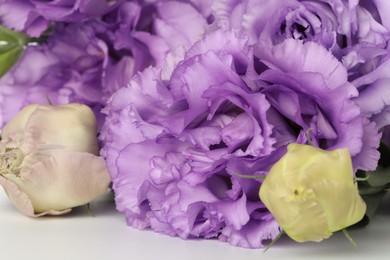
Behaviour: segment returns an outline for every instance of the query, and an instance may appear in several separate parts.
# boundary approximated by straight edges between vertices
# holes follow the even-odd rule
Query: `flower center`
[[[303,187],[304,186],[300,186],[293,189],[289,195],[289,199],[288,200],[292,202],[301,202],[309,200],[314,198],[315,196],[315,195],[312,189],[308,189]]]
[[[304,26],[298,23],[294,23],[292,26],[291,31],[292,36],[294,39],[305,40],[309,37],[308,36],[307,34],[310,30],[310,25]]]
[[[18,175],[20,172],[20,166],[22,163],[24,157],[22,152],[20,149],[16,148],[6,148],[4,152],[0,154],[0,173],[1,175],[8,174],[13,174]]]

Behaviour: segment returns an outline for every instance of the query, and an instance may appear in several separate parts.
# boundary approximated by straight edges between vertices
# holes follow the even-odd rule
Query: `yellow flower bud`
[[[363,218],[367,207],[358,192],[357,185],[354,181],[354,174],[350,155],[348,149],[338,149],[331,151],[327,151],[307,145],[297,144],[289,144],[287,152],[278,162],[274,164],[261,186],[259,194],[261,200],[272,214],[283,230],[294,240],[298,242],[313,241],[320,241],[329,237],[333,233],[358,222]]]
[[[97,141],[96,120],[92,110],[83,104],[69,104],[60,106],[38,105],[31,105],[26,107],[2,129],[0,145],[0,182],[10,199],[21,212],[30,216],[39,216],[48,214],[55,215],[67,213],[73,207],[85,204],[106,192],[110,179],[104,160],[98,156],[99,149]]]

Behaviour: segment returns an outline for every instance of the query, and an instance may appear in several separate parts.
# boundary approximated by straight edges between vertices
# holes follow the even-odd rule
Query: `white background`
[[[218,260],[304,259],[390,259],[390,195],[387,195],[372,223],[367,227],[350,231],[351,235],[359,246],[356,250],[340,232],[320,243],[306,243],[300,244],[290,240],[286,235],[264,254],[261,249],[247,249],[239,248],[214,240],[183,240],[155,233],[151,231],[140,231],[126,226],[124,215],[116,211],[111,196],[105,196],[92,203],[91,207],[95,217],[89,216],[85,207],[76,208],[68,215],[57,217],[45,217],[36,219],[24,216],[17,211],[8,199],[4,192],[0,188],[0,259],[8,260],[19,259],[23,260],[42,259],[68,260],[79,259],[98,260],[102,259],[119,260],[123,259],[142,260],[154,259],[181,260],[209,259]]]

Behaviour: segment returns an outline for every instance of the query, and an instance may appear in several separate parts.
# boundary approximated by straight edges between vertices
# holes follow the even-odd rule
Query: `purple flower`
[[[376,124],[376,130],[381,131],[390,124],[390,120],[388,114],[390,110],[390,101],[386,96],[387,90],[385,81],[390,73],[388,49],[388,43],[390,35],[390,24],[387,15],[390,11],[390,6],[385,0],[367,1],[321,0],[300,1],[296,0],[276,1],[243,1],[230,0],[226,1],[216,1],[213,6],[216,21],[221,27],[232,28],[248,33],[251,42],[255,43],[259,41],[270,42],[275,45],[281,43],[287,39],[294,39],[304,42],[315,42],[325,47],[346,67],[349,81],[356,86],[360,94],[355,100],[367,118]]]
[[[41,35],[45,31],[52,21],[80,22],[93,17],[97,17],[109,12],[117,6],[122,0],[109,1],[103,0],[53,0],[49,1],[29,0],[0,0],[0,19],[5,26],[14,30],[27,32],[30,36],[37,37]]]
[[[314,41],[322,45],[326,48],[332,50],[333,54],[341,55],[341,49],[361,43],[371,44],[377,46],[385,46],[389,36],[388,27],[378,22],[386,13],[385,11],[379,11],[380,6],[365,1],[361,4],[356,1],[353,3],[341,0],[313,0],[303,1],[297,0],[275,1],[270,0],[262,1],[245,1],[230,0],[226,1],[216,1],[213,7],[217,22],[225,27],[238,29],[246,32],[250,35],[251,41],[255,42],[260,38],[271,41],[275,44],[280,43],[286,39],[292,38],[305,42],[310,41]],[[380,3],[385,1],[375,1]]]
[[[135,76],[128,87],[121,89],[115,94],[106,110],[109,114],[102,135],[106,145],[103,153],[111,170],[118,210],[126,212],[128,224],[141,229],[149,226],[156,231],[185,238],[198,237],[218,237],[235,245],[247,247],[259,247],[263,240],[273,238],[278,232],[277,225],[258,198],[257,191],[259,186],[259,182],[237,179],[227,173],[227,163],[236,157],[257,156],[271,153],[273,140],[270,136],[272,128],[266,120],[266,112],[269,106],[261,93],[248,93],[237,71],[244,71],[249,63],[246,39],[237,37],[232,33],[223,33],[219,32],[210,35],[188,51],[185,58],[167,79],[161,78],[161,71],[156,68],[150,68]],[[267,232],[257,232],[248,227],[257,224],[266,226]],[[243,124],[248,124],[248,130],[241,134],[234,129]],[[247,102],[255,102],[262,99],[264,103],[251,107]],[[247,146],[247,150],[242,150],[241,146]],[[246,110],[247,113],[241,113],[240,109]]]
[[[218,28],[213,26],[213,16],[210,8],[211,4],[214,0],[203,1],[191,0],[189,1],[185,0],[181,2],[177,1],[163,1],[157,2],[154,6],[156,10],[152,25],[152,30],[153,34],[159,37],[163,41],[167,47],[164,59],[162,64],[158,64],[165,70],[161,73],[164,75],[170,74],[174,68],[183,58],[186,52],[192,45],[203,37],[207,32],[216,30]]]
[[[149,227],[158,232],[183,238],[217,238],[237,246],[248,247],[262,247],[265,240],[274,238],[279,232],[278,225],[259,199],[258,194],[261,181],[237,177],[235,173],[254,175],[266,175],[271,166],[285,153],[286,145],[294,142],[307,143],[306,132],[309,134],[314,145],[326,149],[349,147],[353,160],[355,169],[374,169],[379,156],[376,149],[380,140],[374,127],[361,116],[359,108],[352,100],[358,93],[355,87],[348,82],[346,69],[326,49],[315,43],[303,44],[299,41],[288,40],[280,45],[273,46],[262,42],[255,48],[255,56],[246,36],[236,32],[218,30],[205,36],[184,53],[181,60],[175,64],[171,72],[165,68],[149,68],[133,77],[128,86],[119,90],[113,95],[105,109],[107,118],[102,130],[103,154],[110,169],[118,210],[125,212],[128,225],[141,229]]]
[[[350,81],[356,86],[359,91],[359,95],[355,100],[362,112],[370,121],[375,122],[375,126],[377,130],[383,133],[383,140],[388,144],[390,139],[388,134],[390,125],[390,119],[389,115],[390,111],[390,93],[387,86],[390,81],[390,59],[388,47],[390,32],[390,26],[387,14],[390,10],[390,6],[387,1],[377,0],[373,1],[363,1],[362,6],[366,9],[357,15],[357,21],[368,21],[367,17],[370,13],[376,20],[381,22],[379,25],[372,22],[361,27],[359,31],[366,32],[368,36],[373,36],[371,41],[360,41],[344,50],[345,55],[342,60],[348,71]],[[375,37],[375,32],[381,32],[383,37]]]
[[[266,86],[263,92],[281,117],[287,119],[287,127],[296,132],[296,127],[301,128],[299,135],[304,137],[304,131],[310,130],[311,140],[315,146],[330,150],[347,147],[352,157],[354,169],[372,170],[376,168],[379,155],[377,149],[379,145],[380,135],[375,127],[375,123],[371,122],[362,114],[358,105],[355,101],[358,94],[356,87],[347,81],[347,71],[337,59],[327,50],[312,42],[305,43],[301,48],[296,40],[287,40],[276,47],[267,48],[267,44],[260,42],[255,48],[255,55],[259,59],[261,67],[266,65],[277,70],[266,70],[260,74],[260,78]],[[285,128],[282,132],[285,135]]]
[[[390,131],[390,92],[388,86],[390,82],[390,57],[386,50],[378,50],[378,56],[374,56],[365,63],[358,63],[354,69],[356,69],[356,77],[352,82],[358,89],[360,93],[358,97],[355,100],[361,109],[362,114],[374,122],[377,130],[384,133],[383,138],[386,143],[389,143],[389,134],[385,134]],[[364,49],[360,51],[362,57],[364,54]],[[370,48],[367,52],[372,52],[374,48]]]
[[[162,63],[168,48],[163,40],[144,31],[136,30],[137,25],[142,22],[141,7],[133,3],[123,3],[119,8],[99,19],[95,19],[85,23],[57,23],[54,30],[42,44],[28,46],[20,61],[15,65],[13,69],[0,80],[0,126],[7,122],[12,117],[24,106],[32,103],[47,104],[47,98],[54,104],[64,104],[74,102],[82,103],[88,105],[94,109],[100,123],[104,120],[100,110],[110,95],[119,88],[126,85],[134,73],[148,66]]]

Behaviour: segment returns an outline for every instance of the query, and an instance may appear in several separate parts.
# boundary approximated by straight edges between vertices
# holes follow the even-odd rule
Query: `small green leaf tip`
[[[4,27],[0,25],[0,78],[15,64],[22,54],[24,50],[25,45],[28,41],[28,37],[25,34],[13,31]]]

